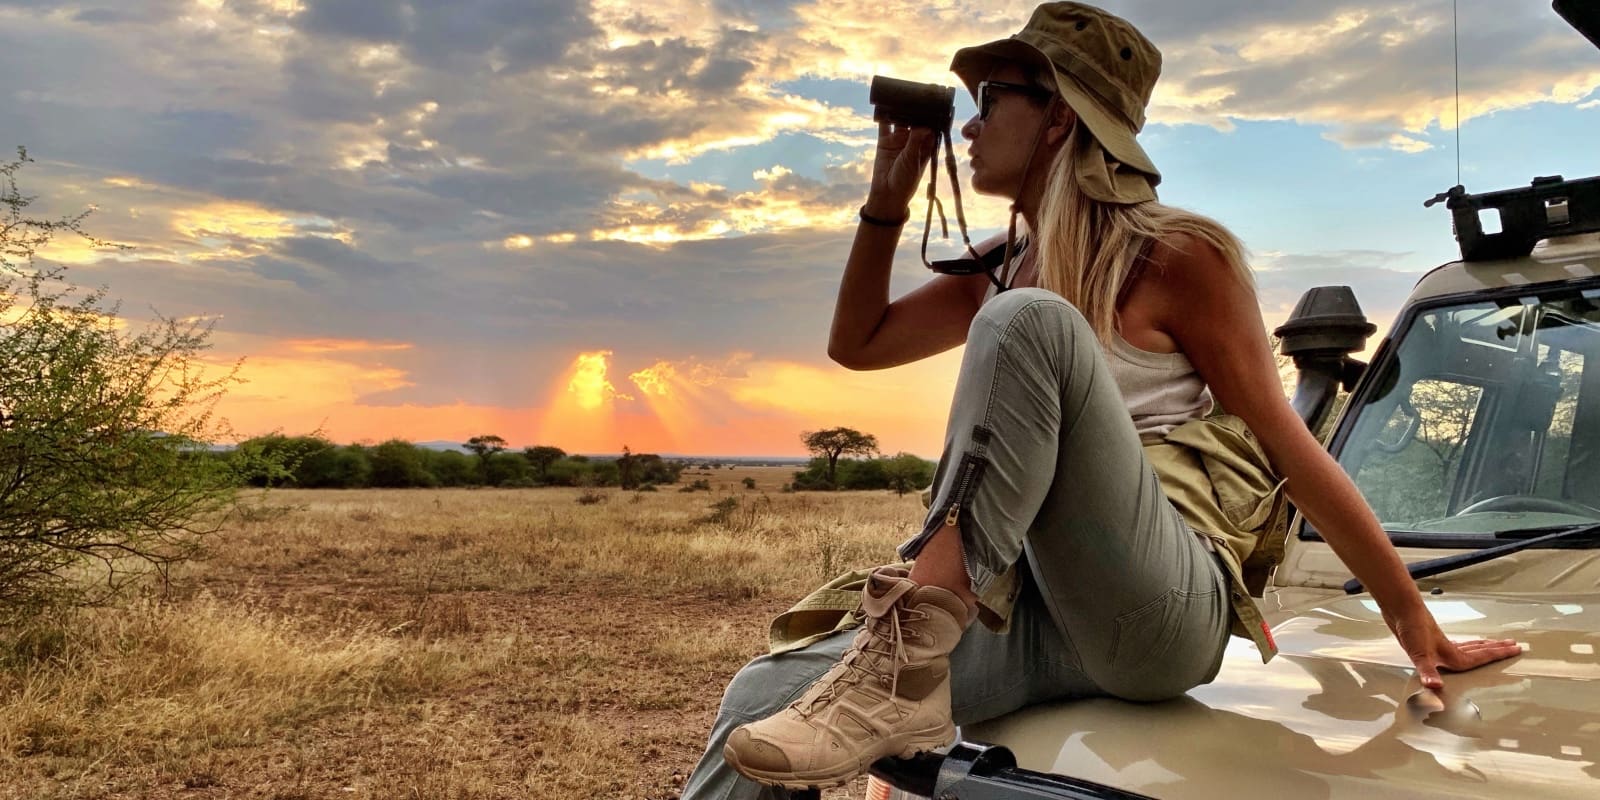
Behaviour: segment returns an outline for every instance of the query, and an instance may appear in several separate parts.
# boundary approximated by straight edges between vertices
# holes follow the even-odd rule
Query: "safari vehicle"
[[[1165,800],[1224,798],[1600,798],[1600,281],[1600,177],[1572,181],[1550,176],[1523,188],[1473,195],[1459,186],[1439,196],[1451,213],[1462,256],[1421,278],[1367,367],[1351,358],[1373,330],[1346,287],[1313,288],[1278,332],[1301,373],[1293,404],[1360,488],[1405,560],[1434,616],[1453,639],[1515,638],[1526,648],[1520,657],[1447,678],[1442,696],[1424,691],[1379,611],[1313,527],[1297,518],[1290,531],[1285,555],[1259,600],[1281,653],[1264,666],[1253,642],[1234,638],[1216,680],[1175,700],[1145,705],[1101,698],[1034,707],[964,730],[948,753],[875,764],[869,798],[1161,798]],[[1600,46],[1600,4],[1556,1],[1557,10]],[[1352,391],[1329,427],[1339,387]]]

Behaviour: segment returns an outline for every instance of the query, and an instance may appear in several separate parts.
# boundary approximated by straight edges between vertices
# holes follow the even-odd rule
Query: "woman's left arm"
[[[1233,271],[1213,248],[1192,240],[1182,243],[1184,252],[1169,250],[1163,269],[1150,277],[1159,283],[1160,309],[1155,317],[1193,364],[1224,410],[1244,420],[1283,479],[1291,499],[1377,601],[1387,624],[1413,662],[1424,687],[1442,689],[1440,670],[1463,671],[1521,653],[1514,640],[1450,641],[1439,628],[1383,528],[1346,473],[1314,437],[1287,401],[1267,337],[1254,287]]]

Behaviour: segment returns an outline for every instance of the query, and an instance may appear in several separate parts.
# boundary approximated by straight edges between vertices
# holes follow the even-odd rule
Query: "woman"
[[[1215,677],[1231,627],[1254,637],[1270,658],[1272,640],[1242,592],[1240,570],[1262,532],[1217,513],[1215,492],[1182,469],[1181,440],[1201,449],[1223,441],[1258,442],[1259,509],[1281,508],[1280,487],[1370,590],[1427,688],[1441,688],[1440,670],[1465,670],[1521,652],[1513,640],[1452,643],[1442,634],[1377,521],[1341,468],[1328,456],[1285,400],[1240,244],[1216,222],[1155,202],[1159,174],[1135,138],[1160,67],[1158,51],[1126,21],[1086,5],[1043,4],[1016,37],[958,51],[951,66],[978,100],[979,114],[961,129],[971,145],[974,190],[1009,197],[1030,238],[1005,270],[1011,291],[993,292],[988,276],[940,276],[892,303],[888,297],[890,262],[933,141],[932,131],[882,128],[871,187],[839,292],[828,352],[854,370],[895,366],[966,344],[933,501],[923,531],[899,549],[912,567],[877,569],[861,591],[862,627],[752,662],[731,682],[707,752],[685,790],[685,799],[761,796],[763,785],[830,786],[845,783],[880,757],[906,755],[948,743],[954,727],[1050,699],[1109,695],[1138,701],[1171,698]],[[1234,416],[1208,421],[1214,398]]]

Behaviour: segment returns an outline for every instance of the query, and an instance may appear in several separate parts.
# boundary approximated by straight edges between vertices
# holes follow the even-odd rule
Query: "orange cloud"
[[[395,351],[403,351],[412,349],[413,345],[409,343],[379,342],[356,340],[324,339],[307,339],[289,340],[284,343],[288,349],[301,353],[349,353]]]
[[[709,363],[696,359],[690,359],[678,362],[659,361],[650,367],[630,374],[629,379],[646,395],[667,396],[675,383],[681,385],[685,383],[700,387],[706,387],[738,375],[742,366],[753,357],[748,353],[736,353],[721,362]]]
[[[607,377],[608,361],[613,351],[606,350],[579,354],[572,368],[572,376],[567,380],[566,392],[576,396],[579,407],[587,411],[592,411],[613,400],[632,400],[630,396],[619,393]]]

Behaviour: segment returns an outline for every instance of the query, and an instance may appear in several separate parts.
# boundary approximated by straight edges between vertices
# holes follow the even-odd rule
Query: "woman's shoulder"
[[[1248,276],[1248,268],[1243,262],[1242,249],[1226,230],[1220,230],[1227,238],[1219,240],[1219,237],[1191,230],[1173,230],[1165,233],[1154,240],[1142,255],[1151,271],[1161,276],[1164,282],[1177,288],[1190,281],[1206,281]]]

